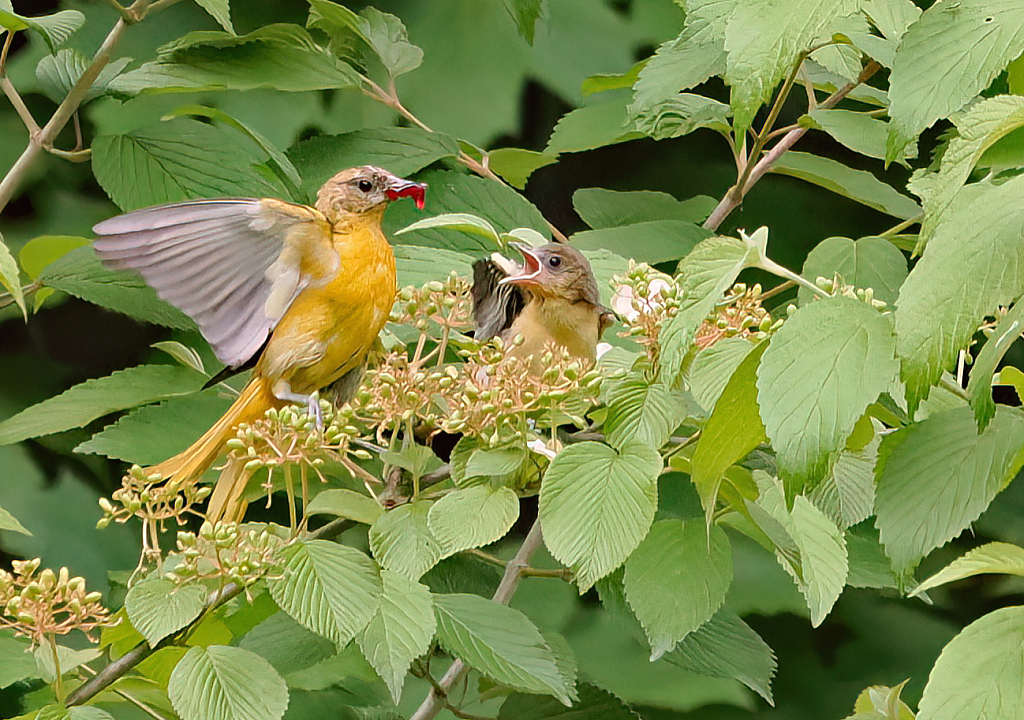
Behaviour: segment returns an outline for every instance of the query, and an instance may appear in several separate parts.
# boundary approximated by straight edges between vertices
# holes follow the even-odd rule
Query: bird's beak
[[[543,269],[540,258],[536,254],[529,246],[518,243],[509,243],[518,250],[523,257],[524,261],[523,266],[499,281],[499,285],[509,284],[522,285],[539,285],[538,279]]]
[[[411,197],[415,202],[417,209],[423,210],[425,203],[425,192],[428,186],[424,183],[420,183],[396,177],[393,177],[385,190],[388,199],[393,201],[405,197]]]

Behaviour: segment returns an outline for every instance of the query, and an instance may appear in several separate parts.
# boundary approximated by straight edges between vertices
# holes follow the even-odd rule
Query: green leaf
[[[181,367],[161,365],[144,365],[116,372],[106,377],[90,380],[75,386],[61,394],[30,407],[0,423],[0,444],[7,444],[80,427],[107,414],[176,395],[189,394],[199,389],[204,379],[201,375]]]
[[[28,318],[25,300],[21,284],[20,273],[17,263],[0,234],[0,283],[11,295],[20,309],[26,322]]]
[[[210,14],[225,31],[234,35],[235,31],[231,21],[230,12],[229,0],[196,0],[196,3]]]
[[[519,503],[517,494],[508,487],[493,488],[488,485],[477,485],[453,490],[433,504],[428,513],[427,522],[430,532],[440,545],[442,557],[447,557],[463,550],[487,545],[504,537],[519,516]]]
[[[840,109],[815,109],[799,120],[802,125],[809,120],[808,125],[825,132],[842,145],[865,156],[877,159],[884,159],[886,150],[887,123],[864,113]],[[916,144],[909,144],[899,159],[914,158],[917,153]]]
[[[338,135],[319,136],[303,141],[288,151],[288,155],[303,178],[303,191],[312,199],[321,185],[331,177],[345,168],[366,164],[383,167],[397,176],[408,176],[442,158],[458,155],[458,146],[454,139],[440,133],[428,133],[417,128],[371,128]],[[434,188],[429,188],[427,200],[431,207],[435,207]]]
[[[775,87],[790,72],[800,53],[829,38],[837,28],[837,22],[860,9],[858,0],[836,0],[824,3],[814,0],[788,0],[766,3],[736,4],[725,30],[726,67],[724,78],[731,87],[731,99],[737,136],[745,134],[760,106],[769,100]]]
[[[436,622],[431,594],[427,587],[402,575],[385,570],[380,573],[383,584],[383,594],[376,613],[357,639],[360,649],[368,661],[387,684],[396,703],[400,701],[406,673],[413,659],[426,652],[434,635]]]
[[[907,405],[912,414],[945,369],[953,366],[959,350],[967,346],[984,316],[993,313],[998,305],[1008,306],[1024,292],[1024,245],[1019,241],[1024,233],[1024,177],[1018,176],[1000,185],[982,182],[963,188],[949,205],[920,259],[901,288],[895,311],[897,347],[902,363],[901,375],[907,386]]]
[[[758,403],[767,434],[776,450],[778,467],[790,497],[806,485],[815,483],[826,476],[857,422],[870,404],[896,380],[898,369],[891,320],[863,302],[845,297],[834,297],[815,302],[798,309],[775,334],[761,362],[758,374]]]
[[[582,250],[606,249],[620,256],[651,264],[677,260],[687,255],[702,240],[710,236],[710,232],[693,223],[676,220],[656,220],[623,226],[578,232],[571,236],[572,244]]]
[[[585,98],[595,94],[609,91],[632,88],[636,82],[640,72],[650,60],[649,58],[635,63],[626,73],[600,73],[590,76],[581,83],[581,95]]]
[[[726,609],[721,609],[707,622],[686,636],[675,649],[664,656],[668,662],[688,670],[712,677],[734,678],[756,692],[770,704],[774,705],[771,684],[777,665],[774,653],[767,643],[736,614]]]
[[[677,220],[695,224],[703,221],[715,207],[718,201],[707,196],[699,195],[684,201],[679,201],[668,193],[649,191],[639,191],[621,192],[594,187],[579,189],[573,195],[573,207],[584,221],[593,229],[602,229],[655,220]]]
[[[772,168],[773,172],[798,178],[819,186],[881,212],[902,219],[907,219],[921,215],[921,208],[913,200],[877,178],[869,172],[850,168],[835,160],[806,153],[790,151],[783,155]]]
[[[934,3],[907,31],[898,47],[890,76],[890,115],[892,119],[888,142],[887,160],[894,160],[921,131],[967,105],[1015,58],[1024,50],[1024,7],[1015,0],[961,0],[957,3]]]
[[[239,647],[255,653],[266,660],[282,675],[288,675],[310,667],[337,654],[337,649],[334,643],[305,628],[283,611],[276,611],[246,632],[239,642]]]
[[[230,405],[231,401],[222,397],[215,388],[206,391],[172,398],[156,404],[136,408],[73,449],[77,453],[101,455],[144,466],[157,463],[186,449],[209,427],[219,419]]]
[[[636,720],[637,716],[627,705],[610,693],[590,683],[578,684],[579,698],[569,709],[553,698],[536,695],[514,693],[506,699],[498,713],[498,720]]]
[[[768,343],[762,343],[749,351],[730,378],[717,401],[698,441],[692,458],[691,479],[698,492],[705,510],[707,527],[711,526],[720,487],[726,472],[730,466],[741,460],[767,439],[757,404],[757,370]]]
[[[12,637],[11,631],[4,631],[0,636],[0,688],[6,688],[14,683],[36,676],[37,672],[35,660],[29,648],[29,641]]]
[[[555,558],[573,570],[581,595],[598,580],[617,568],[635,549],[650,528],[657,505],[657,479],[662,467],[661,458],[653,449],[637,444],[626,446],[619,452],[607,446],[593,442],[584,442],[568,446],[553,460],[544,478],[540,493],[539,516],[545,531],[545,544]]]
[[[806,497],[798,496],[794,503],[788,528],[800,551],[802,576],[799,580],[788,563],[783,565],[794,577],[811,613],[812,626],[817,627],[826,617],[845,586],[848,573],[848,560],[846,544],[842,532],[819,510]]]
[[[310,0],[311,7],[307,27],[320,29],[330,36],[332,50],[350,52],[348,35],[354,35],[384,68],[389,78],[394,78],[417,68],[422,63],[423,51],[409,42],[405,27],[399,18],[371,7],[363,8],[358,14],[336,3],[325,0]]]
[[[92,161],[96,179],[115,203],[124,211],[165,203],[217,196],[261,197],[278,194],[279,190],[254,168],[256,159],[224,132],[210,125],[187,119],[179,119],[174,121],[150,126],[125,135],[102,136],[94,139]]]
[[[585,106],[574,110],[565,115],[558,121],[544,150],[546,154],[557,154],[585,151],[642,137],[640,133],[626,129],[626,106],[620,102],[612,102]]]
[[[31,536],[32,534],[9,512],[0,506],[0,531],[7,531],[16,532],[24,535]],[[0,687],[5,686],[0,683]]]
[[[846,583],[852,587],[886,589],[895,589],[904,592],[906,581],[894,572],[891,563],[878,539],[877,529],[869,525],[863,525],[856,528],[847,530],[845,534],[849,559],[849,572]]]
[[[113,716],[106,711],[96,706],[77,706],[69,708],[58,705],[48,705],[39,709],[37,713],[31,716],[33,720],[114,720]]]
[[[682,91],[692,88],[725,71],[725,55],[722,35],[702,41],[695,28],[699,27],[699,19],[692,13],[687,19],[687,27],[680,36],[661,45],[640,72],[634,88],[634,96],[629,109],[629,116],[635,120],[642,117],[657,105],[674,98]],[[686,8],[695,12],[701,12],[707,9],[712,3],[705,3],[702,8]],[[731,3],[724,3],[719,6],[730,6],[727,11],[731,11]]]
[[[984,429],[993,416],[996,410],[991,388],[996,367],[1013,344],[1019,339],[1024,328],[1024,304],[1019,299],[1013,307],[1000,321],[992,335],[988,338],[972,366],[968,387],[968,394],[980,431]]]
[[[556,163],[558,160],[556,156],[546,153],[514,148],[500,148],[487,152],[489,168],[508,182],[514,187],[523,190],[533,172],[540,168]]]
[[[652,107],[636,117],[633,123],[635,130],[656,140],[670,139],[683,136],[701,128],[709,128],[727,136],[731,128],[729,121],[730,107],[725,104],[705,96],[687,93],[681,93]]]
[[[377,501],[362,493],[345,489],[328,489],[317,494],[310,502],[306,508],[306,515],[323,514],[328,514],[366,524],[371,525],[384,514],[384,510]]]
[[[677,314],[665,322],[659,338],[662,348],[661,371],[668,382],[674,382],[681,371],[686,357],[690,351],[694,335],[701,324],[711,313],[726,291],[731,287],[742,270],[755,264],[759,257],[758,242],[766,242],[767,231],[758,230],[750,239],[740,240],[721,236],[711,237],[699,243],[679,265],[680,303]]]
[[[430,530],[428,523],[428,513],[433,503],[426,501],[416,501],[390,510],[377,519],[369,531],[369,545],[374,556],[383,567],[405,575],[416,581],[442,558],[442,547]]]
[[[668,440],[672,433],[686,417],[693,414],[694,407],[689,397],[683,393],[672,389],[660,382],[651,382],[639,375],[629,376],[614,384],[609,391],[607,400],[608,414],[604,425],[607,441],[612,446],[620,449],[629,443],[636,442],[655,449],[661,448]]]
[[[239,648],[213,645],[205,648],[193,646],[181,659],[170,676],[167,692],[176,712],[184,720],[277,720],[283,716],[288,704],[288,690],[284,680],[268,662],[256,654]]]
[[[750,341],[741,337],[721,338],[710,347],[697,351],[687,372],[687,382],[694,399],[706,414],[710,414],[733,374],[743,360],[756,346]]]
[[[498,448],[490,450],[478,449],[472,451],[465,465],[462,479],[468,479],[476,477],[501,477],[517,471],[528,458],[527,452],[520,446]]]
[[[921,170],[914,174],[907,187],[921,198],[925,213],[920,232],[919,247],[932,238],[958,194],[985,153],[1003,139],[1024,125],[1024,97],[1002,95],[980,101],[952,118],[958,134],[950,140],[942,155],[941,164],[937,172]]]
[[[731,581],[733,572],[731,547],[725,532],[715,524],[709,530],[699,521],[660,520],[653,525],[647,536],[630,556],[624,566],[624,587],[627,600],[644,628],[650,643],[652,662],[673,649],[679,641],[704,624],[720,609]]]
[[[818,277],[832,279],[837,272],[844,282],[857,288],[873,288],[875,298],[892,306],[898,296],[900,287],[908,275],[907,261],[902,252],[885,237],[865,237],[856,241],[841,237],[830,237],[813,248],[805,260],[802,275],[812,281]],[[802,306],[812,301],[814,295],[808,288],[800,287],[798,291],[799,302]]]
[[[531,46],[534,42],[535,32],[535,23],[546,13],[545,0],[503,0],[504,5],[515,21],[520,34]]]
[[[998,409],[991,423],[978,435],[971,409],[965,406],[932,415],[921,422],[901,429],[882,439],[876,471],[876,524],[887,553],[898,571],[911,566],[923,556],[956,536],[978,518],[992,500],[1013,478],[1024,463],[1024,418],[1019,411]]]
[[[331,56],[313,42],[307,31],[293,23],[264,26],[242,37],[225,32],[194,32],[160,49],[158,59],[120,76],[110,84],[111,91],[131,95],[152,92],[247,90],[266,88],[292,92],[358,87],[360,83],[359,75],[346,63]]]
[[[553,695],[566,705],[570,704],[569,691],[557,668],[553,652],[532,622],[519,611],[475,595],[454,594],[434,596],[438,641],[444,649],[494,681],[520,691]]]
[[[473,215],[462,213],[452,213],[439,215],[416,222],[394,233],[397,237],[406,233],[436,228],[449,228],[482,237],[492,242],[495,248],[502,248],[502,243],[497,232],[488,221]]]
[[[1024,576],[1024,548],[1004,542],[991,542],[968,552],[917,586],[908,596],[912,597],[944,584],[957,581],[980,574],[995,573]]]
[[[146,322],[182,330],[195,330],[196,326],[193,320],[180,311],[158,298],[155,291],[136,273],[125,271],[116,271],[105,268],[97,258],[90,246],[73,249],[49,265],[40,274],[38,280],[47,287],[55,289]]]
[[[323,540],[312,540],[295,543],[280,551],[284,564],[282,577],[269,580],[270,593],[281,608],[307,628],[335,642],[339,647],[343,646],[365,627],[376,612],[380,602],[382,584],[379,573],[374,563],[362,553],[352,548]]]
[[[863,521],[873,514],[875,494],[874,478],[879,446],[882,437],[876,435],[865,447],[855,450],[845,448],[839,454],[829,476],[809,493],[808,498],[836,524],[844,530]]]
[[[124,605],[132,624],[146,639],[151,647],[155,647],[159,641],[185,627],[199,616],[205,607],[208,593],[204,585],[198,584],[177,585],[172,581],[161,578],[153,578],[142,581],[130,588],[125,598]]]
[[[999,609],[984,616],[969,625],[944,647],[930,674],[919,705],[918,720],[961,720],[967,718],[985,718],[989,720],[1013,720],[1019,713],[1020,699],[1024,694],[1024,664],[1020,651],[1024,638],[1024,607],[1015,606]]]
[[[438,267],[446,269],[448,273],[454,272],[463,277],[472,277],[472,257],[465,254],[437,248],[430,248],[412,245],[398,245],[393,247],[396,260],[399,287],[409,286],[421,287],[428,282],[439,279],[443,276],[438,271]]]
[[[85,22],[85,16],[77,10],[64,10],[50,15],[35,17],[28,17],[16,14],[9,10],[0,9],[0,27],[5,28],[11,32],[30,29],[41,35],[52,53],[72,36]]]
[[[61,103],[90,64],[92,60],[76,49],[63,49],[41,59],[37,65],[35,72],[41,91],[56,103]],[[130,62],[130,58],[120,58],[107,64],[93,83],[82,100],[84,104],[107,93],[111,82],[119,75]]]

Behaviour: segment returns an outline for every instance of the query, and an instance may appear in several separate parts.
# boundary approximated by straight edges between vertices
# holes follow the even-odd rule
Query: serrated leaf
[[[202,384],[204,377],[184,368],[162,365],[144,365],[117,372],[105,377],[86,381],[73,387],[61,394],[30,407],[0,423],[0,444],[8,444],[79,427],[110,413],[173,396],[194,393]]]
[[[686,417],[693,414],[694,407],[692,401],[686,394],[672,389],[660,382],[650,382],[642,376],[628,376],[612,386],[608,393],[607,403],[608,413],[604,426],[607,442],[612,446],[620,449],[630,443],[635,442],[659,450],[668,440],[672,433]]]
[[[848,529],[845,533],[849,563],[847,583],[850,587],[885,589],[896,589],[903,592],[906,581],[895,573],[891,563],[879,541],[877,529],[867,524],[854,528]]]
[[[28,318],[26,305],[20,277],[20,270],[14,257],[0,234],[0,284],[9,292],[21,311],[26,322]]]
[[[113,716],[101,708],[94,706],[76,706],[68,708],[58,705],[48,705],[41,708],[32,716],[33,720],[114,720]]]
[[[440,545],[442,557],[447,557],[463,550],[487,545],[504,537],[519,516],[519,500],[515,492],[507,487],[492,488],[488,485],[477,485],[453,490],[433,504],[428,513],[427,521],[430,532]]]
[[[371,526],[385,512],[379,503],[365,494],[345,489],[328,489],[317,494],[310,502],[306,508],[306,515],[323,514],[328,514],[357,521]]]
[[[395,702],[399,703],[406,673],[413,659],[426,652],[434,635],[436,622],[431,594],[427,587],[402,575],[385,570],[380,573],[383,584],[383,595],[376,613],[356,640],[364,656],[386,683]]]
[[[45,57],[36,66],[35,74],[43,93],[56,103],[62,102],[72,88],[76,84],[91,62],[89,58],[76,49],[63,49]],[[110,84],[131,62],[129,58],[120,58],[107,64],[93,83],[82,100],[84,104],[107,93]]]
[[[1010,62],[1024,51],[1024,7],[1016,0],[961,0],[933,4],[908,29],[897,49],[890,78],[890,114],[892,121],[888,142],[887,160],[895,159],[906,144],[938,119],[947,117],[973,100]]]
[[[1019,651],[1024,639],[1024,607],[1015,606],[1000,609],[983,616],[969,625],[944,647],[930,674],[919,707],[918,720],[962,720],[966,718],[985,718],[989,720],[1012,720],[1018,715],[1024,693],[1024,658]],[[993,658],[999,658],[1001,662],[993,663]]]
[[[307,628],[335,642],[339,647],[343,646],[365,627],[377,610],[382,590],[380,575],[374,563],[362,553],[352,548],[323,540],[309,540],[288,546],[280,552],[284,564],[282,577],[269,580],[268,584],[273,598],[283,610]]]
[[[913,199],[900,193],[894,188],[878,179],[870,172],[853,169],[835,160],[807,153],[789,151],[783,155],[772,168],[772,172],[798,178],[819,186],[881,212],[902,219],[907,219],[921,215],[921,209]]]
[[[907,406],[912,415],[945,369],[952,367],[959,351],[967,346],[984,316],[993,313],[998,305],[1008,306],[1024,292],[1024,247],[1019,240],[1024,234],[1024,176],[1018,176],[1000,185],[982,182],[963,188],[949,205],[920,259],[901,288],[895,311],[897,348],[902,364],[901,376],[907,386]],[[999,212],[989,212],[987,208],[999,208]]]
[[[494,247],[500,249],[502,244],[497,232],[491,224],[482,218],[464,213],[452,213],[439,215],[416,222],[395,232],[396,236],[415,231],[439,228],[448,228],[480,236],[492,242]]]
[[[677,220],[695,224],[703,221],[715,207],[717,201],[707,196],[700,195],[681,202],[668,193],[649,191],[639,191],[621,192],[595,187],[578,189],[573,195],[573,207],[584,221],[593,229],[601,229],[657,220]]]
[[[498,713],[498,720],[636,720],[639,716],[620,700],[607,691],[589,683],[579,683],[579,698],[569,709],[551,697],[514,693],[507,698]]]
[[[194,646],[181,658],[170,677],[167,692],[176,712],[184,720],[280,720],[288,705],[289,694],[284,680],[268,662],[256,654],[239,648],[215,645],[204,648]]]
[[[540,633],[530,620],[519,611],[475,595],[454,594],[450,595],[434,595],[438,642],[449,652],[494,681],[520,691],[552,695],[569,706],[568,689],[558,670],[553,653]]]
[[[940,571],[918,585],[908,596],[912,597],[944,584],[957,581],[980,574],[995,573],[1024,576],[1024,547],[1002,542],[992,542],[971,550],[961,557],[956,559]]]
[[[169,635],[185,627],[199,616],[205,607],[208,593],[205,587],[200,584],[177,585],[172,581],[161,578],[153,578],[142,581],[130,588],[125,598],[124,605],[131,623],[146,639],[151,647],[155,647],[158,642]]]
[[[64,10],[50,15],[35,17],[28,17],[16,14],[9,10],[0,9],[0,26],[10,31],[16,31],[30,29],[41,35],[52,53],[72,36],[85,22],[85,16],[77,10]]]
[[[640,72],[634,87],[634,95],[629,108],[629,117],[635,121],[656,106],[675,97],[681,92],[699,85],[713,76],[722,74],[725,70],[726,57],[721,36],[709,38],[707,42],[701,42],[694,29],[696,19],[691,15],[687,20],[687,27],[680,36],[661,45]]]
[[[659,338],[662,347],[661,364],[663,376],[667,382],[674,383],[682,369],[685,358],[690,351],[694,335],[701,324],[714,309],[716,304],[735,281],[741,271],[755,263],[760,256],[756,246],[738,239],[720,236],[701,241],[679,265],[680,304],[677,314],[665,322]]]
[[[428,501],[419,501],[400,506],[385,513],[369,529],[369,545],[374,556],[383,567],[405,575],[416,581],[442,558],[442,547],[430,531],[428,524],[428,513],[432,504]]]
[[[961,407],[932,415],[919,423],[900,429],[882,440],[876,472],[876,526],[894,567],[899,570],[912,566],[923,556],[952,539],[979,517],[995,496],[1008,484],[1024,463],[1024,417],[1017,410],[999,409],[985,431],[979,435],[970,408]]]
[[[310,667],[337,654],[337,648],[333,642],[305,628],[283,611],[277,611],[254,626],[239,640],[239,647],[252,652],[267,660],[281,675],[288,675]]]
[[[865,237],[855,241],[848,238],[832,237],[821,242],[811,250],[804,263],[802,275],[813,282],[818,276],[831,280],[837,272],[844,283],[862,289],[870,288],[874,289],[874,297],[892,306],[898,297],[899,289],[908,274],[907,261],[902,252],[885,237]],[[814,295],[808,288],[800,287],[798,291],[799,302],[803,305],[812,301]]]
[[[28,536],[33,535],[9,512],[0,506],[0,531],[7,531],[16,532]],[[5,687],[1,683],[0,687]]]
[[[626,108],[623,102],[612,102],[585,106],[571,111],[562,117],[556,125],[544,150],[546,154],[558,155],[563,153],[580,152],[639,138],[642,134],[626,128]]]
[[[996,411],[991,388],[996,368],[1010,347],[1019,339],[1024,328],[1024,304],[1019,299],[1005,316],[1000,320],[993,333],[988,339],[972,365],[968,388],[968,394],[980,431],[984,429]]]
[[[698,243],[711,235],[710,231],[692,223],[676,220],[656,220],[623,226],[578,232],[571,236],[572,244],[582,250],[595,250],[604,249],[626,258],[631,258],[639,262],[655,263],[678,260],[691,252]]]
[[[806,116],[815,128],[824,131],[839,143],[853,151],[874,159],[884,159],[886,150],[887,123],[864,113],[841,109],[815,109]],[[909,144],[899,159],[912,158],[917,154],[916,144]]]
[[[47,266],[40,274],[38,279],[45,287],[56,289],[95,304],[127,315],[146,322],[182,330],[196,330],[194,320],[157,297],[156,293],[138,274],[127,271],[116,271],[105,268],[96,257],[91,247],[79,247],[71,250]]]
[[[438,271],[438,267],[444,268],[448,273],[454,272],[463,277],[471,277],[473,258],[465,254],[437,248],[430,248],[413,245],[398,245],[393,248],[395,254],[399,288],[411,285],[418,288],[433,280],[438,280],[443,276]]]
[[[624,566],[624,587],[627,600],[644,628],[650,643],[652,662],[673,649],[679,641],[708,621],[721,607],[732,578],[732,556],[730,543],[723,530],[715,524],[709,529],[700,521],[660,520],[653,525],[647,536],[630,556]]]
[[[825,477],[865,409],[896,381],[898,370],[891,320],[863,302],[845,297],[833,297],[797,309],[775,335],[761,362],[758,374],[758,403],[767,434],[776,450],[778,467],[790,497],[806,485],[815,483]]]
[[[486,449],[476,449],[471,452],[462,473],[464,479],[476,477],[501,477],[517,471],[528,458],[527,451],[518,446],[504,448]]]
[[[409,42],[405,27],[399,18],[371,7],[363,8],[358,14],[339,4],[325,0],[310,0],[311,8],[307,26],[320,29],[331,37],[331,49],[342,54],[352,53],[349,37],[354,35],[368,52],[382,65],[389,78],[394,78],[417,68],[422,63],[423,51]]]
[[[874,480],[875,469],[881,437],[877,435],[864,447],[856,450],[842,449],[828,477],[808,494],[810,500],[843,530],[863,521],[873,514],[875,493]]]
[[[517,148],[498,148],[487,153],[488,165],[490,169],[518,189],[524,190],[530,177],[537,169],[556,163],[558,159],[556,155]]]
[[[765,641],[736,614],[727,609],[721,609],[710,620],[686,636],[665,658],[669,663],[706,676],[734,678],[756,692],[770,704],[774,705],[771,687],[771,682],[777,667],[775,654]]]
[[[817,627],[828,614],[845,586],[848,573],[848,555],[844,536],[832,522],[805,497],[799,495],[795,500],[790,516],[789,530],[800,551],[802,578],[794,577],[811,613],[812,626]],[[785,569],[792,571],[790,564],[784,564]]]
[[[657,504],[657,478],[663,466],[657,452],[643,445],[635,444],[624,447],[621,452],[593,441],[570,445],[553,460],[543,480],[540,495],[539,515],[545,531],[545,544],[555,558],[573,570],[581,594],[621,564],[639,544],[650,527]]]
[[[697,352],[689,368],[687,375],[688,386],[695,401],[709,414],[714,408],[726,385],[742,361],[754,349],[755,344],[742,337],[720,339],[709,347]]]
[[[235,31],[231,21],[229,0],[196,0],[196,3],[210,14],[225,31],[234,35]]]

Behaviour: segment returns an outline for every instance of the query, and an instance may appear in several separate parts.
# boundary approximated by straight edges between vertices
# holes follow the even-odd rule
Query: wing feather
[[[94,227],[96,254],[107,267],[137,271],[160,297],[194,318],[219,359],[232,368],[247,362],[258,352],[295,297],[310,283],[337,273],[339,260],[332,246],[330,224],[317,210],[275,200],[224,199],[191,201],[142,209],[103,221]],[[321,269],[317,278],[302,274],[299,263]]]
[[[482,341],[487,341],[509,328],[526,304],[522,291],[514,285],[499,285],[499,281],[507,275],[492,259],[480,259],[473,263],[474,280],[471,292],[473,303],[473,312],[475,328],[475,338]]]

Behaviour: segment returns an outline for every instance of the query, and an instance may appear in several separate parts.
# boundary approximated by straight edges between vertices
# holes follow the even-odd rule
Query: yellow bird
[[[589,262],[576,248],[564,243],[551,243],[535,248],[513,242],[525,260],[521,266],[496,253],[489,258],[474,263],[474,282],[472,292],[477,339],[485,341],[497,335],[508,345],[519,334],[524,338],[521,345],[511,347],[509,354],[520,358],[533,357],[533,372],[539,373],[544,370],[540,360],[546,346],[564,347],[572,356],[594,360],[600,335],[614,322],[614,313],[600,303],[598,288]]]
[[[353,374],[361,373],[367,355],[390,314],[396,291],[395,258],[380,225],[388,202],[410,196],[422,210],[426,185],[399,178],[373,165],[344,169],[320,187],[314,208],[273,199],[224,199],[191,201],[137,210],[97,224],[94,251],[107,267],[136,270],[161,297],[193,318],[218,357],[227,367],[240,369],[255,361],[253,376],[226,413],[187,450],[148,469],[147,473],[194,484],[219,456],[238,423],[253,423],[271,408],[304,402],[321,427],[322,419],[316,392],[337,382],[354,389]],[[232,519],[239,519],[238,504],[247,476],[225,471],[213,491],[207,515],[212,522],[223,518],[230,506]]]

